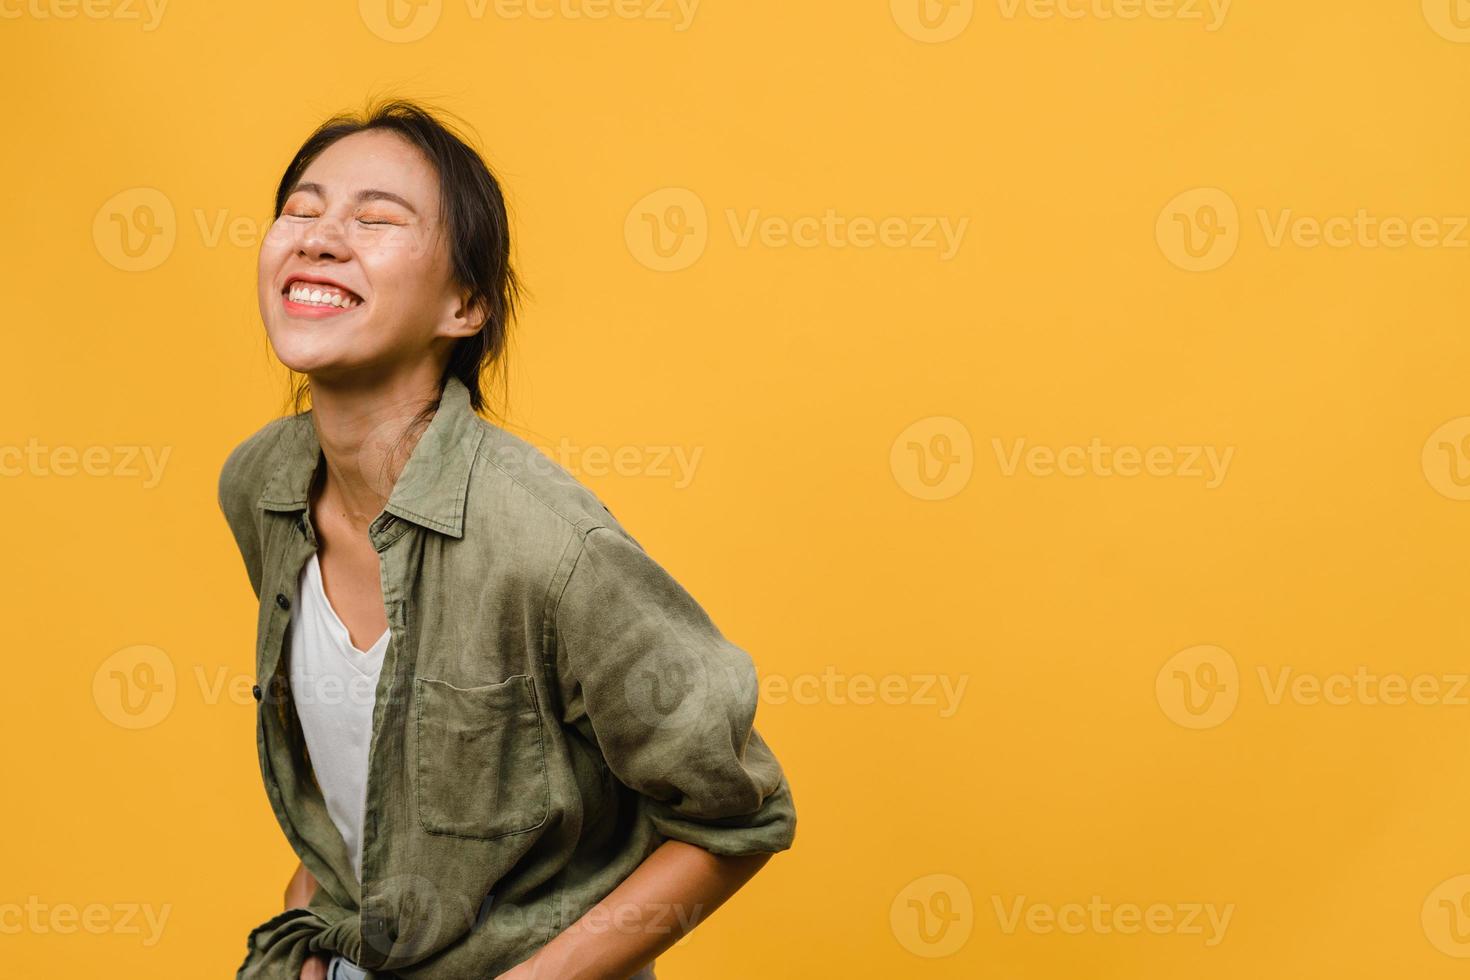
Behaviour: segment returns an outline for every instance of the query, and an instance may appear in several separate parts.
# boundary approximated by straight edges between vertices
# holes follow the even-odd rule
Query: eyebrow
[[[410,202],[398,195],[388,191],[376,189],[365,189],[358,192],[354,198],[358,203],[370,200],[387,200],[398,204],[417,216],[418,212]],[[323,186],[314,182],[300,182],[294,186],[288,195],[303,191],[309,192],[321,197],[326,197]]]

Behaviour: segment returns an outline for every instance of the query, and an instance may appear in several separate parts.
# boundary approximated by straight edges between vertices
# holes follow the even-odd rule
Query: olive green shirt
[[[796,827],[793,799],[782,768],[753,725],[758,685],[751,656],[727,639],[688,592],[645,552],[593,493],[534,446],[474,413],[465,384],[453,378],[368,533],[379,558],[390,640],[375,691],[359,883],[312,772],[289,684],[289,638],[300,572],[318,544],[308,502],[313,477],[323,462],[310,411],[274,420],[233,449],[221,469],[218,498],[259,601],[256,649],[257,746],[266,794],[284,834],[320,887],[308,905],[279,913],[251,931],[237,978],[295,979],[309,954],[338,952],[380,977],[486,980],[530,956],[606,895],[666,839],[680,840],[726,856],[790,848]],[[670,911],[669,923],[702,919],[704,909]]]

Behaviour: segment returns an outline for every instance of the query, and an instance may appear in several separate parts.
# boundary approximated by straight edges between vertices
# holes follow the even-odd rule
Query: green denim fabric
[[[322,457],[309,411],[274,420],[233,449],[221,469],[218,498],[259,601],[256,654],[257,746],[266,793],[287,840],[321,886],[309,905],[277,914],[251,931],[237,979],[295,980],[309,954],[338,952],[380,977],[485,980],[527,958],[601,899],[666,839],[678,839],[726,856],[790,848],[797,818],[783,768],[753,726],[758,684],[750,655],[726,639],[693,597],[648,555],[592,492],[533,446],[473,412],[466,386],[451,377],[435,412],[368,533],[381,561],[381,585],[391,636],[376,690],[363,834],[361,886],[317,786],[297,720],[286,660],[300,572],[317,545],[307,498]]]

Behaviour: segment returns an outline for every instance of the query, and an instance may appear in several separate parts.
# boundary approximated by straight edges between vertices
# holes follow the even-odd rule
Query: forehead
[[[311,182],[322,186],[328,198],[349,198],[364,190],[390,191],[410,201],[420,215],[432,218],[438,209],[439,181],[433,165],[419,149],[397,134],[390,131],[373,130],[353,134],[336,141],[319,154],[303,171],[298,183]]]

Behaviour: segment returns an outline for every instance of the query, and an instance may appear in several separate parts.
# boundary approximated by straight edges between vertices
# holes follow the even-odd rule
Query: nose
[[[298,242],[298,255],[304,258],[315,260],[339,260],[346,257],[349,250],[344,229],[341,220],[329,215],[323,215],[309,223]]]

